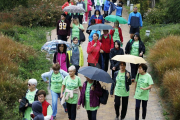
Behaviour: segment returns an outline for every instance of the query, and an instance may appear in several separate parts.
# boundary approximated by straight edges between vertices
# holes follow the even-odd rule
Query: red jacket
[[[112,36],[111,37],[111,41],[110,39],[110,35],[109,33],[106,39],[105,39],[103,34],[102,37],[100,41],[102,43],[101,47],[104,52],[106,53],[110,53],[110,49],[114,48],[114,44]]]
[[[97,43],[96,47],[93,46],[95,42],[93,39],[90,43],[89,41],[87,48],[88,58],[87,62],[90,63],[94,63],[94,64],[98,63],[100,53],[101,45],[101,44],[98,40]]]
[[[120,37],[120,41],[123,42],[123,40],[122,31],[120,27],[118,27],[119,37]],[[110,35],[113,36],[115,31],[116,30],[110,30]]]
[[[65,7],[69,6],[69,3],[68,2],[64,2],[66,3],[62,6],[62,11]],[[65,12],[66,16],[68,13],[69,12]],[[71,5],[73,5],[73,2],[71,2]]]
[[[43,108],[42,112],[44,116],[47,116],[47,109],[50,104],[45,100],[42,104],[42,110]]]

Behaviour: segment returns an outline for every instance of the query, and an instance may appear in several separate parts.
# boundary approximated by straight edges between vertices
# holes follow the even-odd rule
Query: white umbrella
[[[85,10],[81,7],[79,7],[75,5],[71,5],[66,7],[62,10],[65,12],[74,13],[85,13]]]

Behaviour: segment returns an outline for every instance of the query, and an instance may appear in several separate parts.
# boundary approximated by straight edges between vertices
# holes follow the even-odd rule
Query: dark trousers
[[[111,84],[110,95],[113,95],[115,86],[115,83],[113,83]],[[114,73],[118,70],[112,70],[112,78],[115,82],[116,80],[114,77]]]
[[[76,71],[75,75],[78,75],[78,71],[80,67],[81,66],[75,65]]]
[[[130,97],[122,97],[122,106],[121,115],[121,119],[124,119],[126,115],[128,104],[128,98]],[[114,106],[116,114],[117,119],[119,116],[120,102],[121,97],[115,95],[115,101],[114,99],[115,105]]]
[[[88,118],[88,120],[96,120],[97,110],[93,111],[87,110]]]
[[[147,106],[147,102],[149,101],[141,100],[136,99],[136,103],[135,114],[135,120],[139,120],[139,113],[141,101],[142,101],[142,119],[145,119],[146,118]]]
[[[79,23],[82,24],[83,19],[83,15],[79,15],[78,19],[79,17]]]
[[[68,118],[72,120],[75,120],[76,118],[76,108],[77,104],[72,104],[66,103],[68,112]]]
[[[58,40],[68,41],[67,40],[67,35],[58,35]]]
[[[88,17],[91,18],[91,11],[89,11]]]
[[[106,71],[108,71],[109,61],[109,53],[102,53],[103,55],[103,60],[104,64],[103,62],[104,66],[104,71],[108,72]]]
[[[66,16],[66,20],[70,21],[68,22],[71,23],[71,19],[73,16],[73,14],[69,15],[68,13]]]
[[[99,63],[93,64],[95,63],[89,63],[88,65],[93,67],[97,67],[97,68],[101,69],[101,65],[100,67]]]
[[[107,15],[108,17],[108,11],[104,11],[104,19]]]
[[[132,79],[135,79],[137,74],[139,64],[132,64],[131,62],[130,66],[131,64],[131,71]]]

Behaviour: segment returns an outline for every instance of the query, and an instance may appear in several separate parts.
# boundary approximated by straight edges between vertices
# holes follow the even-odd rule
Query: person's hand
[[[77,109],[81,109],[80,108],[81,105],[78,105],[77,108]]]
[[[100,53],[104,53],[105,52],[101,49],[100,48]]]
[[[113,97],[113,95],[110,96]]]
[[[63,98],[63,94],[61,94],[60,98]]]
[[[130,75],[127,71],[126,77],[127,76],[129,80],[130,76]]]
[[[139,89],[146,90],[145,88],[141,88]]]
[[[93,43],[95,44],[92,46],[96,47],[97,43]]]
[[[19,102],[23,101],[21,100],[23,99],[19,99]]]
[[[28,103],[26,103],[25,107],[28,107]]]
[[[69,39],[69,36],[67,36],[67,39]]]
[[[131,26],[132,25],[128,25],[130,29]]]
[[[44,82],[49,83],[48,79],[47,81]]]
[[[141,56],[143,55],[143,52],[142,52],[138,55]]]
[[[116,68],[117,67],[113,67],[112,70],[115,70]]]
[[[94,86],[92,84],[91,89],[92,90],[94,91]]]

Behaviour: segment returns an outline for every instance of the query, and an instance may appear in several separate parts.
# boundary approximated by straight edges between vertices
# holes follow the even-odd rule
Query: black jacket
[[[125,83],[127,93],[129,90],[129,84],[130,86],[132,82],[131,81],[131,74],[129,80],[126,75],[128,72],[130,75],[130,72],[126,70],[125,73]],[[116,85],[116,78],[118,74],[119,71],[116,71],[114,74],[114,79],[113,79]],[[114,90],[114,89],[113,88],[113,90]]]
[[[133,46],[134,40],[132,38],[131,41],[130,39],[126,45],[125,50],[125,51],[126,54],[130,54],[131,48],[132,50],[132,44]],[[139,42],[139,54],[140,54],[142,50],[143,54],[145,54],[145,48],[144,44],[140,39]],[[143,56],[142,55],[142,57],[143,57]]]
[[[124,52],[122,48],[120,48],[120,41],[116,40],[118,41],[114,41],[117,42],[119,46],[119,50],[115,49],[115,47],[112,49],[111,50],[109,55],[110,59],[110,64],[111,62],[110,69],[112,69],[114,67],[116,67],[116,70],[119,70],[119,65],[120,61],[112,60],[111,60],[114,56],[119,55],[124,55]],[[114,43],[114,45],[115,45],[115,44]]]
[[[33,120],[44,120],[44,115],[42,113],[42,109],[43,111],[41,102],[37,101],[34,101],[32,104],[32,109],[33,113],[35,116]]]

